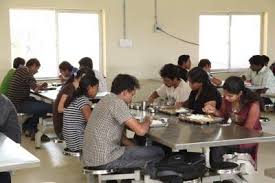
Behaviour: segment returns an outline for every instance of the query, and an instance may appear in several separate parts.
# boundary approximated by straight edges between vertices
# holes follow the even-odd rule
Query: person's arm
[[[218,117],[223,117],[225,114],[226,108],[225,101],[223,98],[221,106],[219,110],[216,109],[216,101],[213,102],[215,102],[215,106],[211,101],[208,103],[209,102],[205,103],[203,110],[206,114],[211,114]]]
[[[65,104],[65,103],[68,98],[68,95],[67,94],[63,94],[61,97],[61,98],[58,104],[58,113],[63,113],[64,111],[65,106],[64,108]]]
[[[132,118],[131,118],[125,122],[126,126],[128,127],[134,132],[138,135],[140,136],[144,136],[149,130],[150,124],[151,122],[149,117],[145,117],[143,122],[141,123],[139,123],[136,119]]]
[[[131,140],[126,137],[124,133],[122,136],[121,143],[125,146],[135,146],[135,143]]]
[[[35,93],[37,93],[37,92],[46,88],[47,88],[48,84],[45,82],[41,84],[37,84],[32,88]]]
[[[244,127],[249,128],[247,129],[251,129],[253,130],[260,115],[260,104],[257,102],[253,102],[255,103],[251,104],[248,114],[247,119],[246,119]],[[240,144],[241,149],[242,148],[245,148],[246,149],[255,147],[255,144]]]
[[[216,107],[216,101],[209,101],[205,103],[204,102],[204,106],[202,110],[204,112],[207,114],[211,114],[215,115],[216,110],[217,112]]]
[[[222,84],[222,81],[219,79],[215,77],[212,77],[211,81],[214,85],[219,86]]]
[[[91,115],[92,111],[91,110],[91,106],[89,105],[84,105],[81,109],[81,111],[83,115],[86,122],[88,122],[89,119]]]
[[[148,103],[151,104],[153,103],[155,99],[159,97],[158,93],[155,91],[149,96],[148,101]]]
[[[254,128],[256,124],[258,118],[259,120],[260,112],[260,105],[257,101],[257,104],[256,102],[252,104],[251,105],[250,110],[249,110],[247,118],[245,123],[245,127],[250,129],[254,129]]]
[[[210,100],[212,101],[207,101],[205,104],[204,102],[204,106],[208,106],[209,105],[216,108],[216,101]]]

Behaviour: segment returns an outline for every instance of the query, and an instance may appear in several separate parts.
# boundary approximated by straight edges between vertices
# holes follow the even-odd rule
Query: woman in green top
[[[19,57],[18,57],[14,59],[13,64],[13,68],[8,71],[8,73],[7,73],[2,81],[0,88],[0,93],[4,94],[5,95],[7,94],[10,82],[14,74],[16,69],[20,67],[25,65],[25,60],[23,58]]]

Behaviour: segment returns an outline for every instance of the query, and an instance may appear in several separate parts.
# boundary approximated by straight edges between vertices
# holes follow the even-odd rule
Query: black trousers
[[[11,183],[11,177],[9,172],[0,172],[0,183]]]

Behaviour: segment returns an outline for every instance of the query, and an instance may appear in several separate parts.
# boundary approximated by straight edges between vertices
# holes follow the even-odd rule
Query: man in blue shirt
[[[0,109],[1,113],[0,118],[0,132],[4,133],[4,134],[17,143],[20,143],[21,141],[21,132],[20,127],[18,123],[17,113],[15,108],[11,101],[5,96],[1,94],[0,95]],[[0,182],[3,183],[10,183],[11,181],[10,173],[8,172],[0,172]]]

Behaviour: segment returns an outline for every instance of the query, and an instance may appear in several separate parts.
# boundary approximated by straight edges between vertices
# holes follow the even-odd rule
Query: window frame
[[[265,12],[201,12],[199,16],[199,25],[200,23],[200,16],[207,15],[225,15],[229,16],[229,31],[228,29],[229,39],[228,44],[229,44],[228,48],[228,52],[229,54],[227,62],[228,68],[220,69],[211,69],[211,72],[215,73],[232,72],[243,72],[247,70],[247,68],[231,68],[231,30],[232,16],[237,15],[259,15],[260,17],[260,42],[259,49],[260,47],[259,54],[263,54],[265,52],[264,48],[265,42],[265,33],[264,35],[265,29],[265,23],[266,25],[265,18]],[[200,33],[200,28],[199,31]]]
[[[56,66],[58,67],[61,62],[62,62],[59,58],[59,44],[58,39],[59,41],[58,34],[59,36],[58,23],[58,13],[75,13],[82,14],[80,13],[87,14],[97,14],[98,16],[99,39],[99,71],[102,72],[105,77],[106,77],[106,67],[105,52],[106,54],[105,47],[104,37],[105,33],[102,31],[106,30],[104,28],[104,12],[101,10],[95,10],[75,9],[61,9],[41,8],[10,8],[9,11],[12,10],[39,10],[43,11],[44,10],[53,11],[55,15],[55,23],[54,21],[55,27],[55,40],[54,40],[56,47],[55,46],[56,52]],[[58,79],[59,74],[59,70],[57,67],[57,71],[56,76],[42,77],[36,77],[37,80],[54,80]],[[12,58],[12,50],[10,53],[10,57]]]

